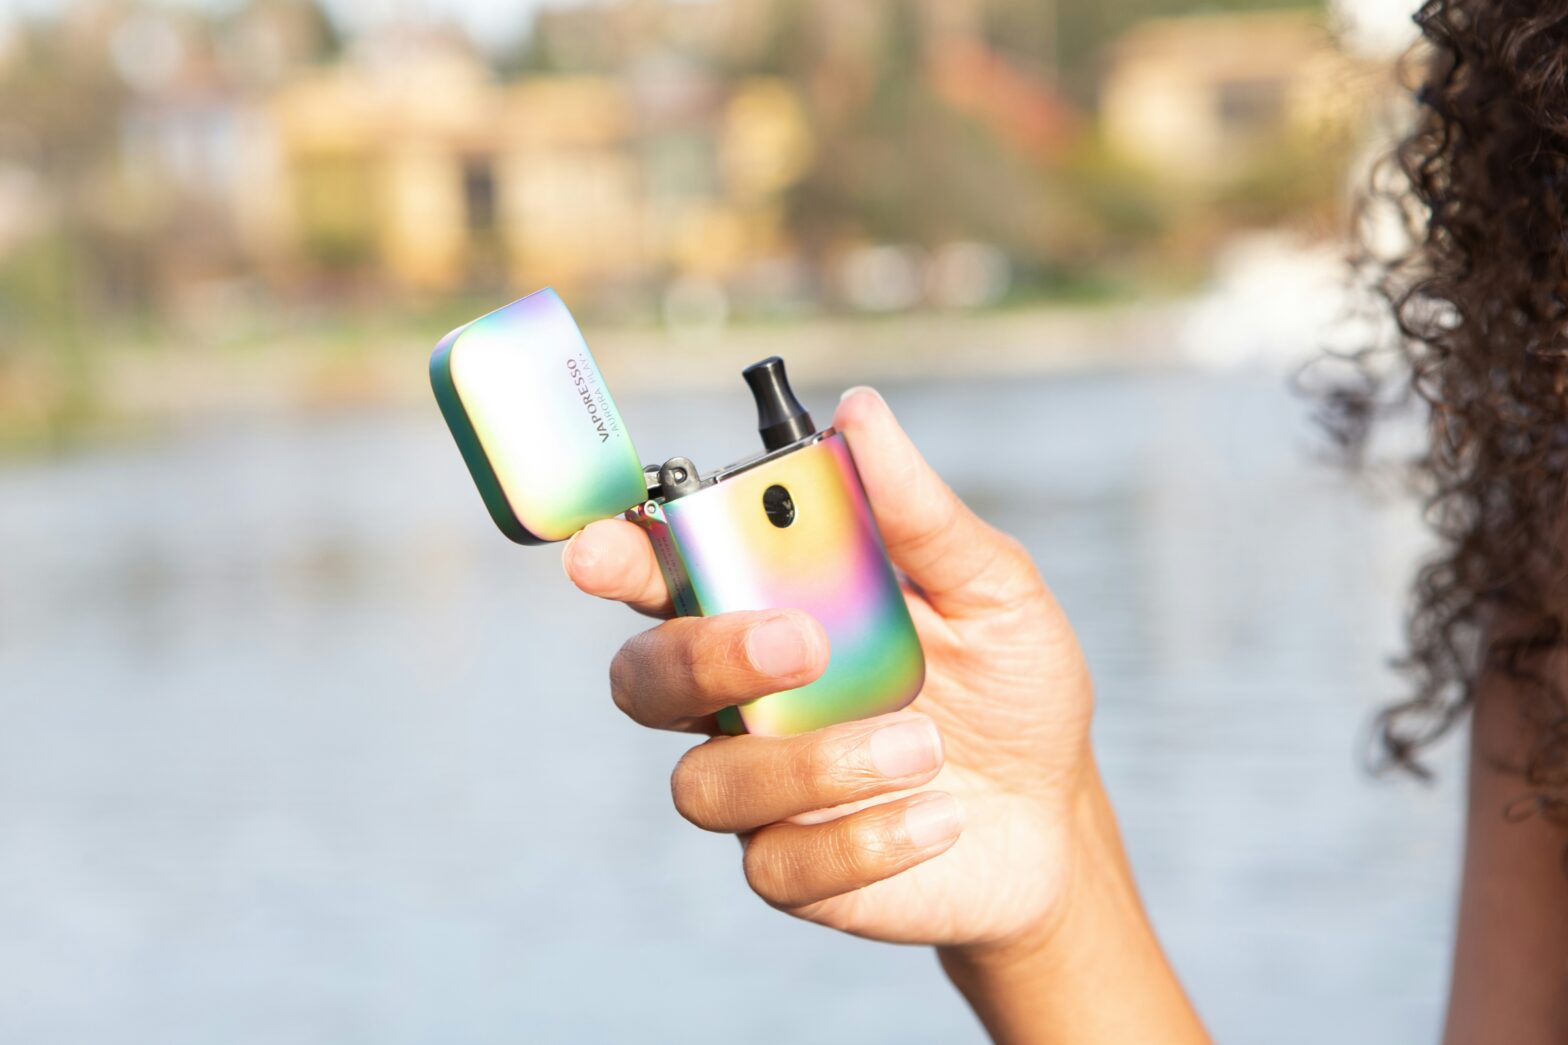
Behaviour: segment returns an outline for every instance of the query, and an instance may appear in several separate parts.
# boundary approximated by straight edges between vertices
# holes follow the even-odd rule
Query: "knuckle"
[[[852,791],[875,781],[876,776],[869,766],[863,751],[868,740],[847,741],[841,738],[817,739],[804,743],[800,753],[788,762],[788,784],[796,794],[810,798],[822,797],[826,801],[841,801],[852,796],[840,794],[836,799],[832,793],[841,793],[847,788]]]
[[[623,645],[611,662],[611,692],[617,706],[636,721],[645,724],[654,724],[651,720],[664,702],[675,695],[690,692],[690,642],[684,619],[668,622],[634,636]]]
[[[992,528],[997,545],[999,562],[1012,574],[1027,584],[1038,584],[1038,576],[1032,556],[1021,540],[1011,534]]]
[[[703,765],[702,745],[686,753],[676,764],[671,777],[672,798],[679,814],[690,823],[707,830],[719,829],[725,819],[725,810],[729,804],[726,800],[722,783]]]
[[[1032,555],[1022,541],[1012,535],[993,528],[995,552],[989,572],[992,580],[1006,600],[1022,607],[1033,608],[1044,600],[1045,586]]]
[[[788,863],[780,846],[775,844],[766,831],[757,833],[746,847],[743,856],[743,872],[748,885],[761,899],[773,906],[783,906],[789,898],[788,889],[791,876]]]
[[[854,880],[863,881],[883,877],[890,865],[897,863],[905,847],[892,829],[891,824],[885,815],[865,818],[851,818],[847,824],[838,857],[843,873]]]
[[[685,668],[688,682],[696,692],[706,695],[722,695],[727,689],[732,688],[736,664],[744,659],[743,637],[731,634],[729,627],[709,626],[698,631],[688,647]],[[704,624],[715,625],[711,620]]]
[[[1003,555],[1012,563],[1028,563],[1032,561],[1030,556],[1022,541],[1010,533],[993,528],[993,532]]]
[[[701,644],[692,650],[691,654],[682,665],[682,676],[685,686],[694,693],[705,696],[716,695],[724,691],[726,674],[710,652],[706,644]]]

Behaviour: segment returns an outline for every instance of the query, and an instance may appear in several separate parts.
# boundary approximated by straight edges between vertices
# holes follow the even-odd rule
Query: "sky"
[[[1412,15],[1419,5],[1418,0],[1335,0],[1334,6],[1339,15],[1355,25],[1359,34],[1372,47],[1382,50],[1396,51],[1408,46],[1415,36]]]
[[[544,6],[568,6],[561,0],[322,0],[342,24],[356,27],[373,24],[379,20],[404,20],[424,18],[454,19],[462,23],[481,45],[500,45],[517,40],[530,23],[535,10]]]

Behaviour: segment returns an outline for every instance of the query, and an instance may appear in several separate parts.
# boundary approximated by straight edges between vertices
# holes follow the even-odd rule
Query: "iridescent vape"
[[[703,476],[686,457],[643,468],[602,377],[571,315],[554,291],[543,290],[472,322],[443,338],[431,358],[430,375],[437,399],[495,523],[515,542],[533,544],[563,540],[594,520],[623,514],[647,532],[680,615],[710,615],[738,610],[795,608],[818,618],[830,639],[830,663],[819,680],[720,713],[726,731],[784,735],[898,710],[915,698],[924,680],[923,654],[846,442],[832,429],[818,432],[789,387],[781,359],[766,359],[743,372],[758,406],[763,452]]]

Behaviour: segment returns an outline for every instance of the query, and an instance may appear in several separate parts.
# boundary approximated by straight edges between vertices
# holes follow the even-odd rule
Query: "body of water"
[[[693,830],[670,808],[667,774],[690,738],[645,733],[621,719],[606,696],[606,664],[639,619],[571,590],[554,549],[514,548],[492,528],[433,406],[419,412],[200,424],[160,442],[0,470],[0,1041],[36,1043],[327,1043],[981,1041],[978,1027],[927,951],[848,939],[770,911],[745,888],[735,841]],[[1316,458],[1306,410],[1277,375],[1167,372],[883,386],[933,462],[983,515],[1024,538],[1079,627],[1098,680],[1098,748],[1152,912],[1189,987],[1222,1042],[1434,1041],[1441,1016],[1457,872],[1461,782],[1451,753],[1435,788],[1370,780],[1358,761],[1370,714],[1398,689],[1384,662],[1396,649],[1404,583],[1423,540],[1409,508],[1379,507]],[[749,452],[756,435],[738,378],[733,392],[622,399],[627,422],[648,461],[683,453],[710,467]],[[824,417],[836,395],[819,388],[806,397]]]

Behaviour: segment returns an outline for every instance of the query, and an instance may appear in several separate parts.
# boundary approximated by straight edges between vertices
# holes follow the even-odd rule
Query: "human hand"
[[[891,558],[908,580],[907,599],[928,661],[924,691],[906,711],[790,737],[716,737],[690,750],[674,770],[672,785],[677,809],[699,827],[741,835],[747,880],[764,900],[799,917],[869,938],[967,948],[998,947],[1037,937],[1060,915],[1075,864],[1074,846],[1095,780],[1088,740],[1093,688],[1073,631],[1020,544],[980,520],[926,464],[877,393],[862,389],[846,394],[833,419],[851,447]],[[647,726],[713,732],[715,710],[810,682],[824,670],[830,650],[819,624],[797,611],[764,611],[669,620],[629,640],[611,664],[611,694],[628,716]],[[563,552],[568,575],[583,590],[661,617],[671,613],[668,593],[645,534],[629,522],[609,519],[586,528]]]

